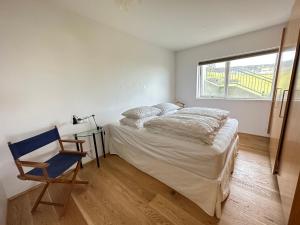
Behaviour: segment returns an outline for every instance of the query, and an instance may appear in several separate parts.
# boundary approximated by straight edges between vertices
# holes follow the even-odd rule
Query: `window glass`
[[[225,91],[225,62],[221,62],[223,63],[218,63],[205,65],[201,66],[201,87],[199,88],[202,88],[201,94],[202,96],[217,97],[224,97]]]
[[[198,66],[198,74],[197,97],[228,98],[257,99],[270,99],[272,94],[274,77],[277,57],[277,53],[269,53],[267,54],[260,54],[256,56],[246,57],[242,57],[237,59],[202,65]]]
[[[270,98],[272,93],[273,80],[276,60],[277,54],[275,53],[273,54],[264,55],[234,60],[230,61],[229,69],[228,90],[228,97],[235,98]]]

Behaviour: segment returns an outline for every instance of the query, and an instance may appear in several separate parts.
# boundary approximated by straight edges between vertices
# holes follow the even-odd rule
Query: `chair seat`
[[[69,154],[59,153],[48,160],[48,161],[45,162],[50,164],[49,165],[47,168],[48,176],[51,178],[55,178],[61,175],[67,170],[74,164],[80,160],[81,160],[82,156],[80,155],[73,154]],[[43,174],[42,169],[38,168],[34,168],[25,174],[39,176],[43,176]]]

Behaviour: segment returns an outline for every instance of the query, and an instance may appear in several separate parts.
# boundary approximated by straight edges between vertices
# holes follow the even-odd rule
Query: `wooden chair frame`
[[[18,176],[19,179],[24,180],[30,180],[34,181],[45,182],[45,184],[41,192],[37,198],[31,211],[32,213],[35,211],[39,204],[43,204],[55,206],[59,206],[64,207],[64,212],[67,204],[70,198],[71,192],[75,184],[88,184],[88,181],[80,180],[76,180],[77,174],[80,168],[80,161],[78,161],[74,170],[73,171],[73,175],[71,179],[59,178],[50,178],[48,175],[47,168],[50,164],[43,162],[23,161],[18,159],[14,161],[20,173]],[[45,193],[47,189],[51,183],[57,183],[70,184],[71,186],[70,190],[68,194],[67,199],[64,203],[59,203],[46,201],[42,201],[42,198]],[[60,147],[60,153],[67,154],[75,154],[80,155],[84,157],[87,153],[83,151],[83,146],[84,140],[66,140],[58,139]],[[26,174],[24,172],[23,167],[27,167],[36,168],[42,169],[43,176],[38,176]],[[80,145],[80,151],[75,151],[65,150],[63,143],[74,143]]]

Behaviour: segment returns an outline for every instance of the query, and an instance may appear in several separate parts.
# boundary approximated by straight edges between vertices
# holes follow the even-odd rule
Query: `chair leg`
[[[73,187],[76,182],[76,177],[78,172],[80,168],[80,162],[78,162],[74,171],[71,181],[71,186],[69,192],[67,196],[67,198],[64,204],[64,208],[62,213],[62,217],[65,214],[66,210],[66,208],[70,199]]]
[[[43,189],[36,200],[33,207],[31,211],[33,213],[36,209],[40,202],[43,196],[49,185],[49,183],[46,183],[44,187],[43,188]]]

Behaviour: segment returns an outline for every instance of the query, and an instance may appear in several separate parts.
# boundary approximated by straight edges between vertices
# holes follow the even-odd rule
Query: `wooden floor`
[[[214,224],[225,225],[282,225],[282,215],[279,197],[274,178],[271,173],[267,149],[267,139],[248,135],[241,134],[239,152],[231,183],[231,192],[227,200],[223,203],[221,220],[210,217],[192,202],[162,183],[138,170],[117,156],[109,156],[105,159],[101,159],[101,168],[97,169],[95,161],[87,165],[80,172],[80,179],[89,179],[90,185],[78,187],[74,189],[70,203],[64,217],[59,216],[60,212],[50,206],[41,205],[33,215],[29,212],[40,188],[29,192],[10,201],[8,205],[8,225],[15,225],[21,224],[32,225],[45,224],[78,225],[96,224],[105,225],[141,225],[145,224],[152,225],[156,224],[165,225],[210,225]],[[46,197],[50,198],[63,199],[58,193],[64,193],[61,186],[52,188]]]

